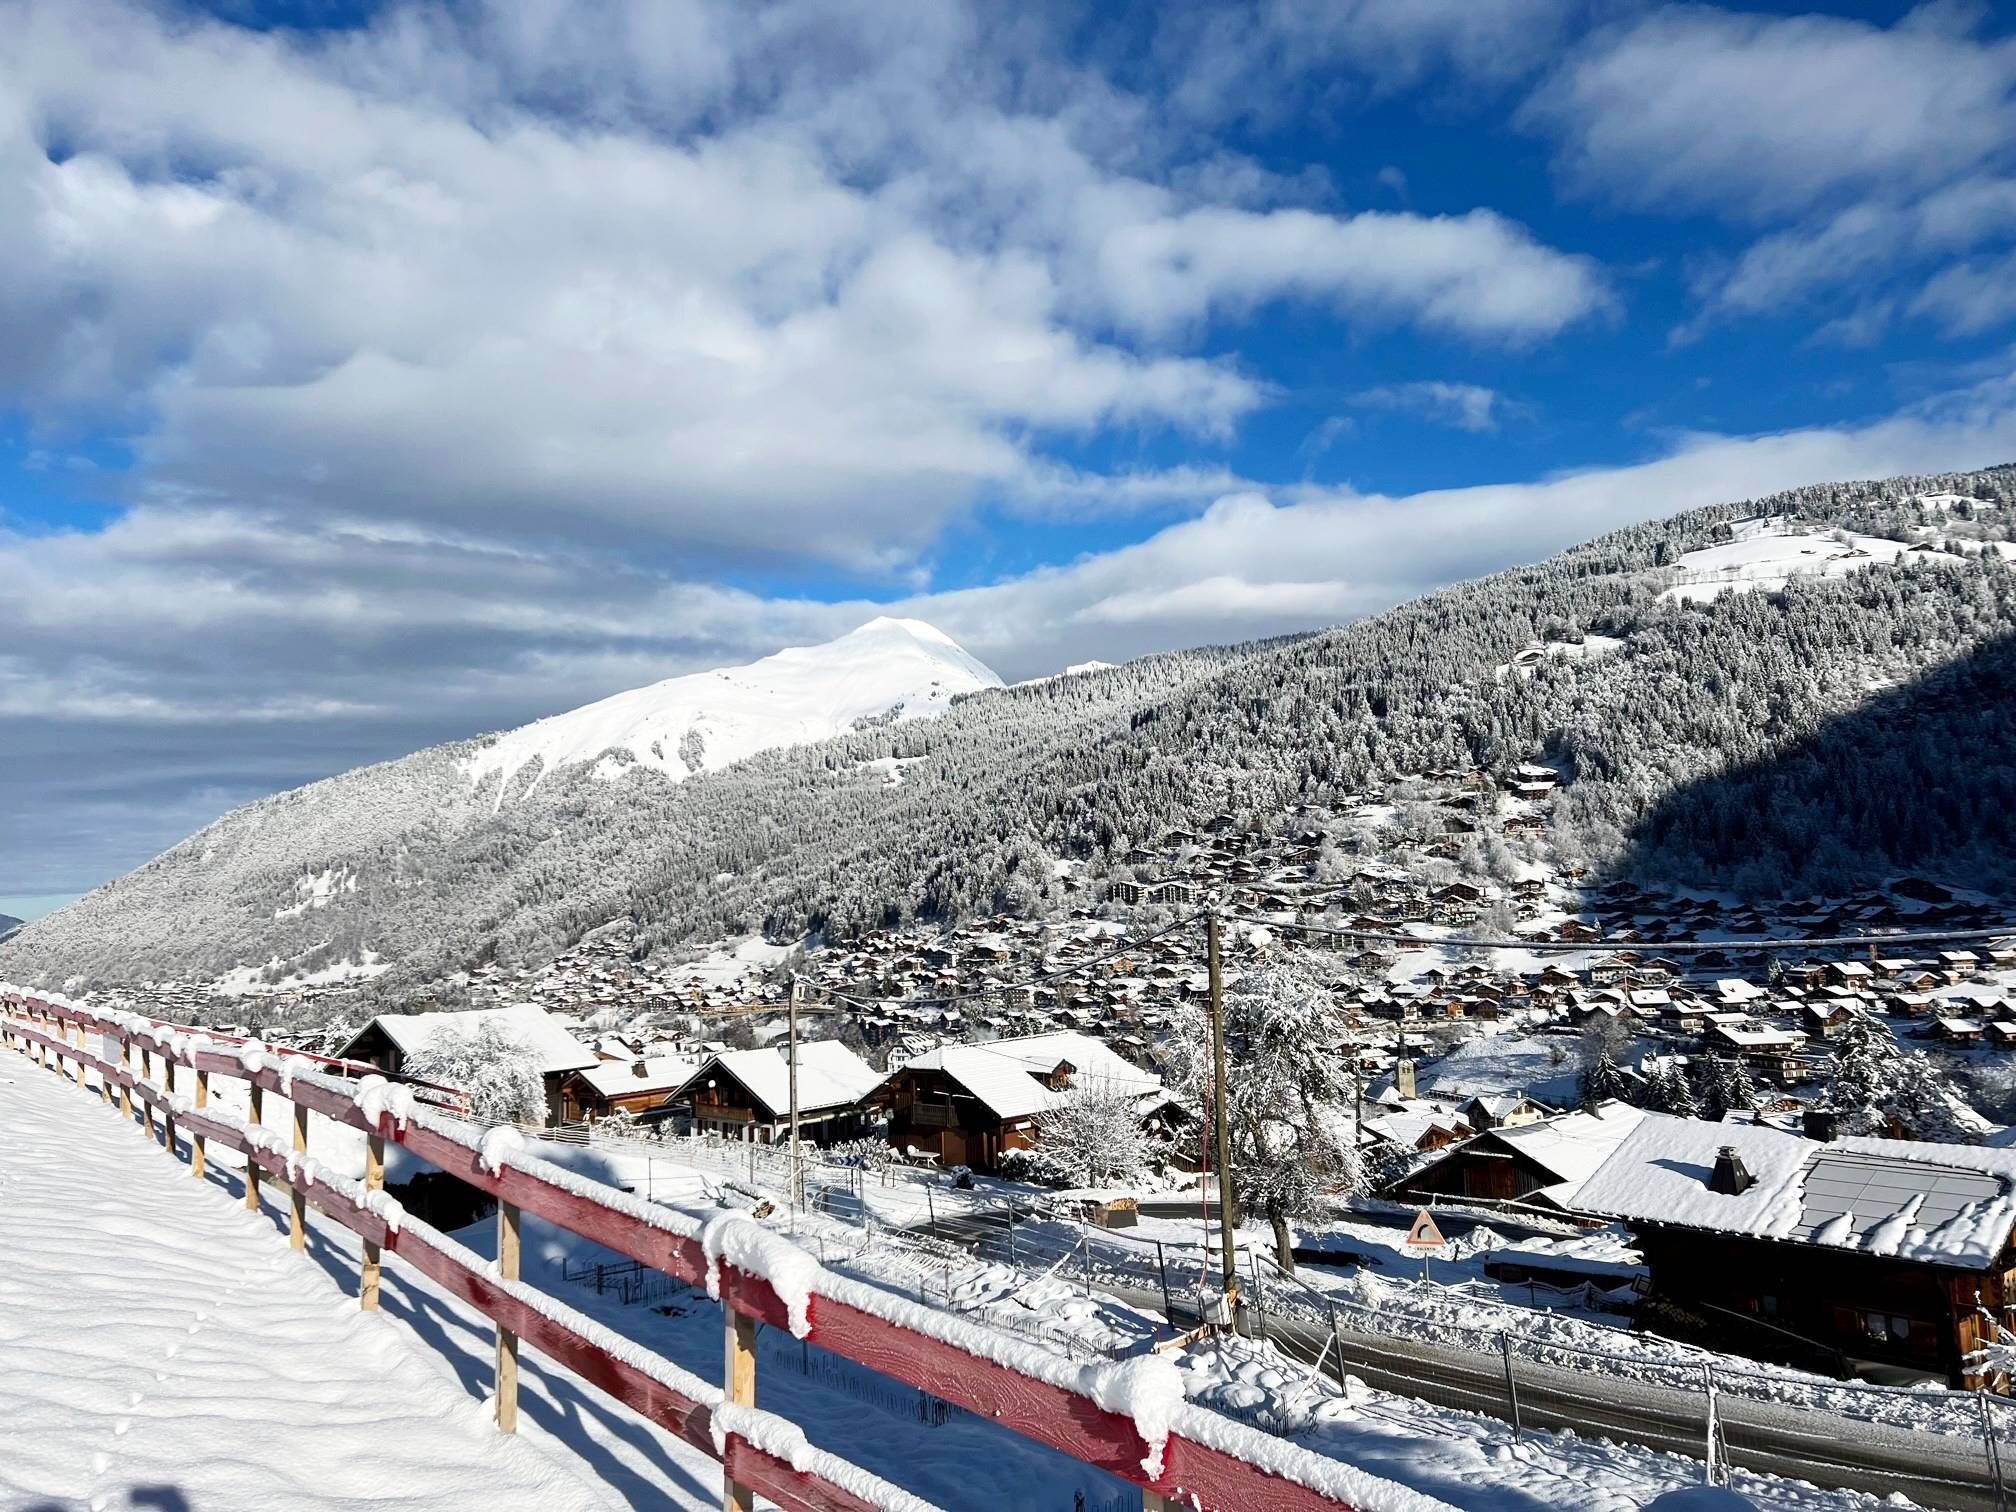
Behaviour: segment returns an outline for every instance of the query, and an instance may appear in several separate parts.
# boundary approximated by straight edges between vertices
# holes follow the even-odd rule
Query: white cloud
[[[557,711],[622,688],[830,637],[884,611],[930,618],[1012,678],[1179,646],[1234,640],[1344,621],[1450,582],[1529,560],[1616,526],[1687,507],[1815,481],[1983,465],[2016,457],[2016,366],[2005,360],[1974,386],[1870,423],[1750,437],[1687,436],[1656,460],[1527,482],[1390,497],[1310,488],[1264,491],[1240,484],[1205,510],[1131,545],[966,590],[917,593],[892,603],[768,597],[633,567],[608,548],[541,553],[438,532],[220,508],[140,507],[104,531],[0,537],[0,694],[17,778],[0,797],[0,829],[14,841],[15,891],[80,889],[192,829],[192,790],[214,808],[341,768]]]
[[[1776,226],[1735,257],[1703,259],[1694,279],[1702,310],[1674,333],[1685,341],[1716,321],[1822,303],[1835,308],[1819,338],[1851,344],[1873,340],[1900,310],[1936,316],[1952,331],[1978,330],[2007,317],[1990,290],[1969,287],[1970,270],[1952,261],[1985,243],[2006,242],[2016,229],[2016,39],[1980,40],[1959,9],[1933,4],[1887,29],[1856,20],[1817,16],[1775,18],[1696,7],[1662,9],[1601,29],[1578,47],[1527,103],[1521,120],[1558,137],[1561,175],[1578,190],[1654,212],[1701,211],[1747,225]],[[1949,269],[1915,301],[1906,281],[1943,264]]]
[[[1812,207],[1840,195],[1926,189],[1959,176],[2004,153],[2016,131],[2016,42],[1981,43],[1931,13],[1887,30],[1858,21],[1818,16],[1774,18],[1689,6],[1661,9],[1599,32],[1583,45],[1527,105],[1526,120],[1559,135],[1562,170],[1574,185],[1649,209],[1688,207],[1723,214],[1771,217]]]
[[[2007,251],[1998,256],[1971,260],[1945,269],[1929,281],[1911,305],[1914,312],[1932,316],[1957,333],[1978,333],[2016,318],[2016,251]]]
[[[1491,388],[1474,384],[1436,380],[1426,380],[1367,388],[1353,397],[1360,406],[1413,414],[1438,424],[1473,432],[1495,431],[1506,414],[1519,412],[1523,408]]]
[[[1263,212],[1199,208],[1178,216],[1136,223],[1108,237],[1098,253],[1105,299],[1120,321],[1150,334],[1164,333],[1218,311],[1240,312],[1263,300],[1296,294],[1378,322],[1412,321],[1472,337],[1517,341],[1549,336],[1607,306],[1609,297],[1593,262],[1544,247],[1521,227],[1487,210],[1437,217],[1371,211],[1340,218],[1292,208]]]
[[[1020,31],[982,6],[899,15],[881,6],[620,5],[595,20],[556,4],[393,8],[368,30],[320,39],[258,33],[109,0],[0,0],[0,325],[0,394],[58,416],[117,414],[138,433],[144,498],[390,518],[524,539],[675,541],[693,568],[797,558],[900,574],[976,499],[1046,494],[1045,448],[1109,429],[1224,438],[1269,395],[1233,361],[1177,349],[1196,328],[1284,299],[1319,301],[1368,324],[1414,323],[1487,341],[1534,341],[1586,316],[1606,299],[1598,271],[1497,215],[1342,215],[1277,201],[1301,191],[1242,158],[1174,165],[1131,96],[1058,60],[1039,25]]]

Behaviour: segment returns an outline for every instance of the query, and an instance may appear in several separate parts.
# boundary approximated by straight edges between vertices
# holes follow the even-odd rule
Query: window
[[[1905,1316],[1875,1312],[1861,1313],[1862,1331],[1870,1341],[1882,1343],[1909,1344],[1912,1332],[1912,1321]]]

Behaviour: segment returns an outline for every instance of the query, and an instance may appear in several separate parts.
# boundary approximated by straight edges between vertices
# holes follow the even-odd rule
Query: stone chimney
[[[645,1059],[639,1058],[633,1062],[633,1075],[638,1078],[648,1077],[648,1063]]]
[[[1727,1195],[1740,1195],[1754,1184],[1755,1178],[1748,1170],[1735,1146],[1724,1145],[1720,1148],[1707,1184],[1711,1191]]]

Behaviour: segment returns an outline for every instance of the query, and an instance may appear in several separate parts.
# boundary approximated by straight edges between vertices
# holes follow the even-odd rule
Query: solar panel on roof
[[[1816,1155],[1804,1181],[1801,1217],[1792,1237],[1811,1239],[1816,1231],[1842,1214],[1851,1214],[1853,1227],[1864,1233],[1878,1223],[1905,1210],[1914,1198],[1921,1200],[1911,1219],[1912,1226],[1930,1232],[1972,1207],[1996,1199],[2002,1191],[2001,1179],[1989,1174],[1835,1150],[1825,1150]]]

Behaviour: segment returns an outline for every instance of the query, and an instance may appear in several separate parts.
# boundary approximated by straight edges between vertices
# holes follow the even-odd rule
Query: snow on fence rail
[[[1154,1354],[1080,1366],[1039,1347],[827,1271],[811,1255],[737,1212],[705,1220],[646,1202],[526,1154],[515,1130],[482,1131],[423,1106],[411,1090],[376,1077],[342,1080],[249,1044],[224,1048],[202,1033],[0,986],[5,1039],[46,1067],[73,1065],[80,1090],[93,1071],[108,1105],[116,1087],[122,1113],[137,1099],[149,1132],[158,1111],[169,1150],[177,1123],[192,1137],[192,1165],[200,1176],[206,1141],[245,1156],[249,1207],[262,1173],[289,1187],[291,1240],[301,1247],[308,1202],[364,1240],[360,1303],[375,1307],[381,1254],[388,1250],[494,1321],[499,1331],[497,1398],[500,1427],[512,1427],[519,1340],[723,1463],[725,1507],[747,1510],[757,1491],[789,1509],[923,1508],[919,1499],[809,1443],[794,1423],[754,1408],[756,1329],[767,1324],[1141,1486],[1144,1508],[1303,1509],[1354,1507],[1369,1512],[1426,1512],[1440,1502],[1185,1402],[1176,1365]],[[521,1212],[704,1289],[724,1305],[726,1389],[693,1376],[516,1279],[516,1234]],[[386,1140],[499,1201],[500,1247],[496,1267],[401,1211],[381,1188]],[[270,1130],[207,1110],[208,1079],[218,1074],[247,1082],[255,1116],[266,1091],[293,1103],[292,1148]],[[321,1168],[305,1154],[311,1112],[366,1133],[370,1152],[362,1184]],[[119,1045],[118,1062],[90,1053],[85,1040],[94,1032]],[[194,1072],[194,1099],[174,1088],[176,1067]],[[164,1074],[157,1085],[149,1062],[158,1055]]]

